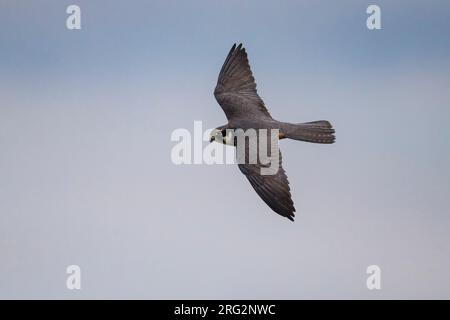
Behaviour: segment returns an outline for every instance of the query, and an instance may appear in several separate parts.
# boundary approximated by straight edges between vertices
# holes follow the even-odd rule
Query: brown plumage
[[[278,121],[272,118],[263,101],[257,93],[255,80],[252,74],[245,49],[240,45],[235,44],[231,49],[220,71],[217,84],[214,93],[216,99],[224,111],[229,123],[216,129],[223,137],[226,129],[232,129],[253,129],[257,130],[264,129],[279,129],[279,139],[287,138],[315,143],[331,144],[335,142],[334,130],[329,122],[324,120],[297,124]],[[261,168],[269,165],[265,165],[258,159],[256,164],[244,163],[238,165],[241,172],[245,175],[256,192],[273,211],[293,221],[295,209],[291,196],[289,184],[286,174],[282,166],[281,151],[279,157],[279,164],[277,173],[273,175],[261,175]],[[212,136],[211,141],[220,140]],[[247,147],[244,152],[248,153]]]

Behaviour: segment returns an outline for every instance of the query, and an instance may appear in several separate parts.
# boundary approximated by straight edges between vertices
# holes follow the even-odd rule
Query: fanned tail
[[[295,124],[285,123],[282,132],[283,136],[287,138],[309,142],[313,143],[330,144],[335,143],[335,131],[329,121],[323,120],[308,122],[307,123]]]

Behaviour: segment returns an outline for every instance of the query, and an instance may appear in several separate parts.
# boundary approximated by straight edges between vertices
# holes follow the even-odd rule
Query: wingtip
[[[245,48],[244,48],[242,43],[236,44],[235,42],[230,50],[230,53],[241,52],[241,51],[245,52]]]
[[[294,222],[295,215],[294,212],[296,211],[294,207],[292,211],[292,212],[287,215],[286,214],[286,219],[287,217],[290,221]]]

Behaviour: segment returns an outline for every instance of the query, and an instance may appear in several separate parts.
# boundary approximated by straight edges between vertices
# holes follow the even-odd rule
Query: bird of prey
[[[245,48],[241,45],[234,44],[228,54],[220,71],[214,92],[214,96],[226,115],[228,123],[213,130],[209,141],[227,143],[227,134],[230,130],[265,129],[279,129],[279,139],[285,138],[315,143],[330,144],[335,142],[334,130],[330,122],[323,120],[304,123],[291,123],[278,121],[272,118],[263,101],[257,93],[255,80],[250,67]],[[278,172],[273,175],[262,175],[260,170],[263,164],[259,162],[255,163],[242,163],[238,164],[240,171],[245,175],[256,192],[273,211],[282,216],[294,222],[295,210],[290,191],[289,183],[285,172],[282,167],[281,154],[280,152]]]

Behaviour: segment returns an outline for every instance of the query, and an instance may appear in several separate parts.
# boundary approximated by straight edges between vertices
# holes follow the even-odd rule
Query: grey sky
[[[0,10],[0,298],[450,298],[450,173],[449,169],[450,105],[450,4],[446,1],[226,1],[131,1],[77,1],[82,10],[82,31],[70,31],[65,28],[66,8],[72,1],[1,1]],[[272,212],[258,197],[235,166],[172,165],[170,133],[177,128],[193,129],[193,120],[202,120],[205,127],[214,127],[227,122],[212,93],[222,62],[233,42],[244,42],[262,98],[275,118],[296,122],[328,119],[336,128],[337,141],[332,147],[285,140],[280,144],[298,215],[294,224]],[[72,263],[82,268],[82,291],[70,291],[65,288],[65,268]],[[377,2],[382,10],[382,31],[368,31],[365,25],[367,5]],[[377,263],[382,269],[382,291],[369,291],[366,287],[366,266]]]

